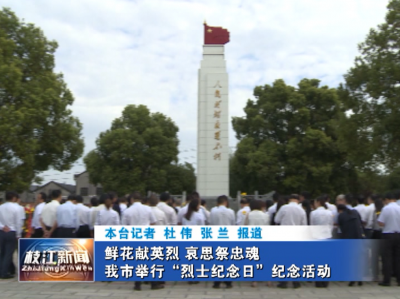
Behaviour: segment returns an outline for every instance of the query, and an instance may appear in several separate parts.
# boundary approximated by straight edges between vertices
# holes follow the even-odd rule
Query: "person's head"
[[[394,193],[390,192],[388,193],[386,193],[384,197],[385,198],[384,200],[384,204],[387,205],[388,203],[396,201],[397,199]]]
[[[358,194],[357,199],[358,204],[365,204],[366,200],[365,201],[365,196],[363,195],[359,195]]]
[[[73,203],[76,203],[76,196],[74,195],[70,195],[67,197],[67,201],[69,201]]]
[[[282,197],[278,200],[277,205],[276,212],[278,212],[281,207],[286,204],[287,204],[287,202],[285,198],[286,197]]]
[[[397,201],[398,200],[400,199],[400,190],[396,190],[394,193],[394,195]]]
[[[132,193],[131,196],[131,200],[134,202],[141,202],[143,198],[142,197],[141,193],[137,191],[136,191]]]
[[[381,212],[381,211],[383,208],[384,204],[382,198],[379,196],[377,196],[374,201],[375,209],[376,214],[377,212]]]
[[[342,205],[346,205],[346,198],[344,194],[341,194],[337,196],[336,199],[336,204],[337,206]]]
[[[311,195],[310,192],[306,191],[302,191],[299,196],[299,202],[302,202],[306,200],[310,200],[311,199]]]
[[[51,192],[51,196],[52,200],[56,200],[60,202],[61,202],[62,198],[62,195],[61,190],[54,190]]]
[[[8,202],[15,202],[17,198],[17,193],[13,191],[7,191],[5,195],[5,200]]]
[[[241,208],[243,208],[250,205],[250,199],[247,197],[243,197],[240,202]]]
[[[205,209],[206,207],[206,202],[203,198],[201,201],[201,207],[202,205]]]
[[[166,192],[162,193],[160,195],[160,201],[168,204],[170,202],[171,198],[170,194]]]
[[[186,203],[189,204],[194,198],[195,197],[191,194],[190,194],[186,196]]]
[[[368,196],[367,199],[367,203],[368,205],[373,204],[375,203],[375,199],[379,198],[379,195],[375,194],[372,194]]]
[[[174,208],[174,210],[177,205],[177,202],[174,197],[171,197],[167,203],[169,206]]]
[[[200,194],[196,191],[194,191],[191,193],[192,197],[192,198],[196,198],[200,200]]]
[[[301,202],[302,207],[307,213],[311,212],[311,201],[309,200],[303,200],[305,201]]]
[[[144,196],[141,202],[143,205],[149,205],[149,197],[146,196],[145,198]]]
[[[76,195],[75,197],[76,203],[81,203],[82,205],[83,201],[84,201],[82,196],[80,195]]]
[[[326,196],[321,196],[317,198],[314,202],[315,208],[324,207],[326,209],[328,208],[326,204]]]
[[[341,204],[337,205],[338,214],[339,213],[340,213],[344,212],[348,210],[347,206],[344,204]]]
[[[90,203],[92,207],[95,207],[99,205],[98,199],[97,197],[93,197],[90,199]]]
[[[269,208],[270,207],[273,205],[273,201],[271,199],[267,199],[265,202],[265,206],[267,211]]]
[[[118,201],[119,201],[119,203],[127,204],[126,203],[127,201],[126,196],[122,196],[124,197],[120,197]]]
[[[196,198],[196,197],[192,199],[188,205],[188,209],[186,214],[185,217],[188,220],[190,220],[193,213],[198,211],[200,207],[200,202],[199,198]]]
[[[345,204],[348,205],[352,206],[353,204],[353,196],[350,194],[346,194],[345,197]]]
[[[44,202],[48,201],[47,200],[47,196],[46,193],[42,192],[41,192],[39,193],[38,193],[36,197],[36,201],[38,204]]]
[[[154,194],[150,196],[149,199],[149,205],[152,207],[158,206],[157,205],[159,202],[159,198],[155,195]]]
[[[15,202],[18,204],[22,203],[21,202],[20,196],[17,192],[16,194],[15,192],[16,196]]]
[[[113,203],[112,200],[113,200],[110,195],[111,194],[105,193],[100,196],[99,202],[100,204],[104,204],[108,210],[109,209],[110,209]]]
[[[220,206],[226,206],[227,208],[228,204],[228,200],[227,196],[223,195],[222,195],[218,197],[217,200],[217,205]]]
[[[289,197],[289,202],[294,202],[298,203],[300,199],[299,195],[295,194],[291,194]]]
[[[261,211],[263,207],[263,202],[260,200],[254,199],[249,203],[251,211],[257,210]]]
[[[108,192],[111,198],[113,203],[115,203],[117,201],[118,197],[117,193],[113,191],[109,191],[111,192]]]
[[[277,203],[279,200],[281,196],[280,195],[278,192],[274,192],[274,194],[272,196],[273,202]]]

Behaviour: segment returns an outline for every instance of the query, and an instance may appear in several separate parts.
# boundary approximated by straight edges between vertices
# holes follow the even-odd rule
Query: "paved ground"
[[[10,280],[0,280],[0,299],[6,298],[9,299],[15,298],[68,299],[99,299],[107,297],[116,299],[141,298],[163,298],[170,299],[174,298],[201,299],[241,299],[270,298],[277,299],[308,298],[313,299],[322,298],[359,299],[400,299],[400,288],[395,284],[391,287],[380,287],[373,283],[366,283],[361,287],[348,287],[346,283],[332,283],[328,289],[317,289],[310,283],[302,283],[301,289],[278,289],[274,286],[268,287],[260,282],[258,288],[252,288],[248,282],[244,283],[236,282],[233,289],[224,289],[222,285],[220,290],[215,290],[211,288],[212,283],[202,283],[195,285],[189,285],[186,283],[168,283],[165,289],[151,291],[149,285],[143,285],[141,292],[133,291],[133,283],[120,282],[104,283],[99,282],[93,283],[20,283],[15,279]]]

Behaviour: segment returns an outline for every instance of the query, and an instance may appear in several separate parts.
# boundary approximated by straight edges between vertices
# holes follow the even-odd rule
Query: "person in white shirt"
[[[34,232],[31,237],[32,238],[42,238],[43,236],[43,231],[42,227],[40,223],[40,218],[43,208],[46,204],[47,196],[44,192],[40,192],[42,193],[37,194],[36,201],[36,205],[32,219],[31,226],[34,231]]]
[[[124,212],[127,208],[127,200],[126,196],[122,196],[124,197],[120,198],[119,203],[121,215],[121,218]]]
[[[366,215],[365,234],[367,239],[371,239],[372,237],[374,225],[374,217],[376,209],[375,208],[375,201],[373,197],[373,195],[372,195],[367,198],[368,207],[367,205],[366,208]]]
[[[275,192],[274,193],[272,197],[274,203],[273,204],[273,205],[268,208],[267,212],[269,216],[270,222],[271,225],[274,218],[273,215],[276,213],[277,209],[277,205],[280,198],[280,197],[279,193]]]
[[[358,205],[353,208],[359,213],[364,228],[367,223],[368,211],[366,206],[365,205],[365,198],[363,195],[359,195],[357,198]]]
[[[203,198],[201,201],[200,208],[201,212],[202,211],[205,221],[205,225],[209,225],[210,223],[210,211],[208,211],[206,206],[206,202]]]
[[[148,203],[151,208],[153,213],[156,218],[156,225],[167,225],[167,219],[166,215],[158,206],[159,200],[157,196],[155,195],[151,195],[149,198]]]
[[[185,225],[205,225],[205,223],[203,215],[201,215],[200,208],[200,202],[198,198],[193,198],[189,204],[188,206],[187,213],[184,215],[182,224]]]
[[[134,192],[132,195],[133,204],[124,212],[122,219],[122,225],[156,225],[157,220],[151,208],[148,206],[142,204],[142,195],[138,192]]]
[[[57,235],[58,238],[75,238],[75,232],[78,227],[77,213],[76,204],[76,199],[74,195],[69,195],[65,203],[61,204],[57,209],[56,215]]]
[[[95,226],[109,225],[110,226],[116,225],[120,225],[120,220],[118,212],[114,211],[112,207],[113,203],[113,199],[111,195],[109,194],[103,194],[100,199],[100,200],[104,202],[104,208],[98,211],[97,216],[96,214]]]
[[[26,218],[26,214],[24,206],[21,205],[21,202],[20,197],[18,193],[16,193],[17,198],[14,203],[17,208],[19,212],[19,216],[20,220],[19,222],[21,233],[22,231],[22,237],[24,234],[23,229],[25,220]]]
[[[165,213],[167,223],[165,224],[168,225],[176,225],[177,223],[177,214],[175,210],[170,205],[169,207],[169,203],[171,199],[170,194],[166,193],[161,193],[160,196],[160,201],[157,205],[158,208]]]
[[[14,192],[6,192],[5,197],[6,202],[0,206],[0,274],[0,279],[9,279],[15,277],[8,272],[11,271],[12,266],[13,254],[16,248],[17,239],[21,237],[22,230],[20,224],[20,215],[19,210],[14,203],[17,199],[18,195]]]
[[[92,207],[91,212],[91,223],[90,227],[92,236],[94,235],[94,224],[95,226],[97,216],[100,211],[105,209],[105,204],[104,206],[105,199],[111,197],[107,194],[102,194],[97,201],[98,205],[94,207]]]
[[[179,210],[177,216],[177,223],[178,225],[182,225],[184,215],[187,213],[188,206],[193,197],[192,194],[191,194],[186,197],[186,204],[182,207]]]
[[[261,200],[257,200],[253,199],[250,203],[250,211],[246,216],[246,217],[243,222],[244,225],[252,225],[250,226],[256,225],[260,225],[264,226],[266,225],[270,225],[270,223],[269,214],[262,211],[262,204],[263,204]]]
[[[326,203],[328,210],[330,210],[335,216],[337,213],[337,209],[336,205],[330,203],[330,196],[326,194],[324,195],[326,202]]]
[[[295,194],[290,195],[288,204],[281,207],[277,213],[274,220],[276,224],[283,225],[307,225],[307,218],[305,210],[299,205],[299,196]],[[287,282],[281,282],[276,286],[279,288],[287,288]],[[293,281],[293,288],[300,288],[300,283]]]
[[[243,225],[245,220],[247,216],[250,211],[250,199],[246,197],[243,197],[240,202],[241,208],[237,213],[236,218],[236,224],[239,225]]]
[[[77,225],[78,227],[76,233],[76,237],[79,238],[91,238],[90,226],[91,216],[91,212],[90,208],[84,205],[82,196],[78,195],[76,197],[76,203],[77,221],[78,221]]]
[[[52,190],[51,195],[52,201],[48,203],[43,207],[42,212],[40,216],[40,221],[43,231],[44,235],[42,236],[45,238],[56,238],[57,236],[57,224],[56,220],[57,209],[62,199],[62,195],[60,190]]]
[[[306,213],[303,208],[299,205],[299,196],[295,194],[289,197],[289,203],[286,205],[282,206],[275,216],[275,223],[282,225],[307,225],[307,218]]]
[[[211,209],[210,216],[210,224],[213,225],[219,225],[223,226],[228,225],[235,225],[235,214],[233,210],[229,208],[228,207],[228,197],[224,195],[217,197],[217,204],[218,206]],[[221,281],[215,281],[212,287],[216,289],[220,288]],[[224,282],[226,286],[226,288],[232,288],[232,282]]]
[[[333,220],[334,214],[329,210],[327,205],[325,196],[321,196],[316,199],[314,204],[316,208],[310,214],[310,225],[315,226],[323,226],[318,231],[319,235],[315,237],[318,239],[331,239],[332,237]],[[321,288],[327,288],[329,283],[324,281],[317,281],[314,286]]]
[[[397,277],[397,283],[400,287],[400,206],[396,203],[397,199],[395,195],[389,192],[385,197],[385,206],[382,210],[378,218],[379,225],[383,227],[382,232],[382,237],[384,241],[382,254],[383,274],[383,281],[378,285],[385,286],[390,286],[393,270]]]

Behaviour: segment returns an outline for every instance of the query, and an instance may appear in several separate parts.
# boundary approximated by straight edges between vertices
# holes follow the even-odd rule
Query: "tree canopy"
[[[166,191],[176,191],[183,192],[179,188],[189,187],[193,185],[184,185],[188,178],[193,180],[194,174],[193,168],[186,165],[177,165],[178,146],[179,142],[177,136],[178,128],[171,119],[160,113],[151,113],[145,105],[128,105],[124,110],[121,117],[114,120],[110,129],[102,133],[96,141],[96,149],[88,153],[84,160],[92,182],[101,184],[105,190],[115,190],[123,195],[136,190],[144,192],[149,190],[157,192]],[[183,176],[187,177],[184,181],[178,182]]]
[[[275,190],[282,192],[290,192],[308,190],[314,194],[347,189],[347,180],[355,175],[353,166],[348,162],[346,152],[341,149],[337,132],[343,113],[336,89],[320,86],[320,81],[315,79],[302,79],[297,88],[285,84],[284,80],[276,80],[273,85],[257,86],[254,90],[255,101],[248,99],[244,117],[234,117],[232,123],[239,143],[231,162],[231,175],[242,179],[234,179],[237,183],[236,190],[250,192],[257,190],[262,193]]]
[[[341,131],[343,141],[357,166],[361,168],[375,169],[381,164],[389,171],[400,166],[400,53],[400,0],[392,0],[388,5],[388,11],[386,17],[386,22],[380,25],[375,29],[371,29],[364,42],[359,45],[360,56],[356,57],[354,65],[345,75],[346,85],[341,86],[345,107],[350,113]]]
[[[42,31],[33,25],[21,22],[11,10],[4,8],[0,13],[0,190],[14,189],[20,191],[26,190],[39,173],[46,170],[50,167],[60,171],[71,169],[73,163],[82,155],[84,146],[81,136],[82,126],[78,119],[72,116],[72,112],[68,107],[74,103],[74,97],[64,81],[62,73],[54,73],[55,62],[54,55],[57,48],[57,42],[47,40]]]

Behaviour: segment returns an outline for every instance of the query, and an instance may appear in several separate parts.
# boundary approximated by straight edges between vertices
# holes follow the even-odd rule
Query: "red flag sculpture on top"
[[[204,28],[205,32],[204,37],[204,44],[208,44],[221,45],[225,44],[229,42],[229,32],[228,30],[221,27],[214,27],[208,26],[205,22],[204,24]]]

